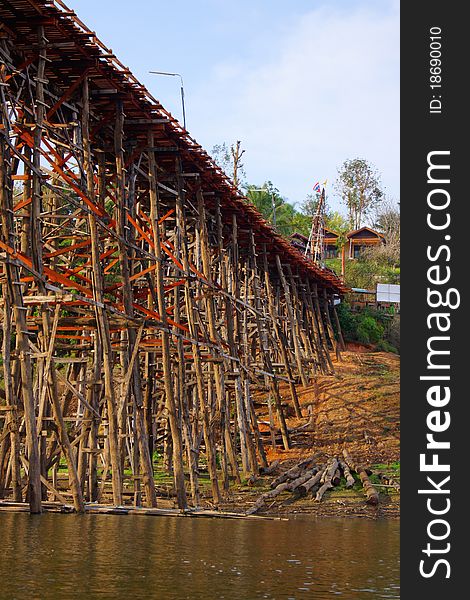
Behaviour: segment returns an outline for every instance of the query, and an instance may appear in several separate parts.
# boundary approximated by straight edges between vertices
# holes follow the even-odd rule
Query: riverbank
[[[303,413],[310,415],[307,423],[290,414],[288,424],[294,444],[292,449],[286,451],[279,447],[268,447],[267,454],[269,462],[279,461],[279,466],[268,476],[262,476],[232,490],[227,501],[220,506],[221,510],[249,510],[260,496],[270,490],[272,481],[300,461],[313,455],[317,455],[317,462],[326,463],[330,457],[341,456],[344,448],[369,472],[371,482],[378,492],[379,502],[377,506],[366,505],[362,484],[357,480],[353,487],[348,490],[343,477],[338,485],[327,491],[320,502],[315,500],[315,493],[302,497],[287,490],[278,496],[259,513],[263,514],[280,515],[304,513],[325,517],[332,516],[353,516],[371,518],[399,518],[400,449],[399,445],[400,425],[399,373],[400,359],[398,355],[382,352],[374,352],[363,346],[351,345],[335,364],[335,376],[319,376],[317,384],[304,388],[298,385],[297,390]],[[269,433],[269,415],[260,405],[257,414],[265,433]],[[280,388],[284,396],[288,397],[288,390],[286,385]]]
[[[318,485],[301,494],[298,489],[286,489],[268,501],[262,502],[257,514],[275,516],[309,514],[321,517],[343,516],[373,518],[397,518],[399,514],[400,457],[399,452],[399,356],[390,353],[374,352],[367,348],[356,345],[341,354],[341,360],[335,359],[335,374],[331,376],[320,376],[313,385],[306,387],[300,385],[296,387],[303,417],[298,419],[293,411],[288,384],[280,385],[291,442],[291,449],[283,450],[280,431],[274,417],[270,417],[266,395],[260,394],[255,397],[255,407],[269,466],[268,470],[237,484],[231,480],[229,490],[223,493],[221,503],[215,508],[211,502],[210,480],[203,464],[199,465],[200,507],[213,513],[206,516],[216,516],[222,513],[240,515],[251,512],[262,495],[272,490],[272,484],[291,468],[310,458],[314,459],[308,468],[322,470],[335,457],[342,463],[345,448],[355,463],[364,468],[377,492],[378,504],[367,504],[362,482],[354,471],[355,481],[347,483],[342,470],[333,480],[334,485],[322,495],[321,501],[317,498]],[[155,516],[167,510],[177,512],[172,475],[164,470],[163,457],[154,455],[154,468],[158,510]],[[68,474],[66,464],[62,462],[57,472],[55,493],[50,496],[50,510],[68,512],[72,503],[68,487]],[[130,471],[125,473],[123,509],[116,508],[116,514],[128,514],[135,502],[134,479]],[[107,479],[103,482],[102,513],[112,509],[111,487]],[[26,504],[17,506],[0,502],[0,511],[28,509]],[[92,503],[87,510],[95,508]]]

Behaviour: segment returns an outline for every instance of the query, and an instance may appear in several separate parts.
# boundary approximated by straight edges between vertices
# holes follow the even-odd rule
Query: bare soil
[[[398,355],[382,352],[374,352],[369,348],[355,346],[342,353],[341,361],[335,361],[335,376],[319,376],[317,383],[306,388],[300,385],[297,389],[304,419],[297,419],[293,413],[287,384],[281,386],[281,393],[290,413],[288,423],[293,447],[287,451],[283,449],[279,437],[275,449],[269,443],[269,414],[264,402],[257,410],[264,436],[269,464],[278,459],[281,464],[271,476],[263,476],[238,488],[231,493],[228,501],[220,509],[233,510],[247,510],[264,491],[270,490],[270,482],[277,476],[303,459],[315,454],[319,454],[319,461],[330,456],[340,456],[345,446],[355,461],[372,470],[390,475],[399,482],[400,445],[399,374],[400,359]],[[266,512],[279,514],[305,512],[323,516],[351,515],[376,518],[382,516],[395,517],[399,515],[399,494],[395,488],[379,485],[377,477],[371,477],[380,495],[379,507],[367,506],[359,482],[349,491],[342,485],[326,493],[322,502],[316,502],[310,497],[296,499],[293,494],[286,492],[277,497]]]

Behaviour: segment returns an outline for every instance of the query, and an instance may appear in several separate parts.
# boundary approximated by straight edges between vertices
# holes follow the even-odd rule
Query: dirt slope
[[[312,385],[307,388],[297,387],[300,403],[304,414],[310,414],[310,421],[307,426],[304,420],[296,419],[293,415],[288,418],[288,426],[292,431],[294,446],[290,451],[281,450],[280,445],[274,450],[268,447],[269,460],[286,460],[301,457],[315,451],[321,451],[327,454],[338,454],[346,444],[351,453],[360,460],[367,464],[395,462],[399,460],[400,413],[399,408],[399,368],[400,360],[397,355],[381,352],[348,352],[342,353],[342,362],[335,362],[335,376],[319,376],[317,386]],[[280,386],[283,397],[290,405],[288,385]],[[260,410],[259,417],[266,424],[269,420],[268,413]]]
[[[318,377],[317,384],[304,388],[300,385],[297,389],[303,414],[311,418],[297,419],[289,407],[288,427],[291,432],[292,449],[284,451],[278,435],[276,447],[272,448],[269,442],[269,414],[264,405],[257,410],[261,422],[269,463],[279,459],[280,464],[273,476],[265,476],[232,492],[227,508],[248,508],[268,487],[273,478],[294,465],[304,458],[317,453],[321,457],[340,455],[345,446],[357,462],[392,476],[399,482],[399,444],[400,426],[399,395],[399,372],[400,360],[397,355],[381,352],[372,352],[360,347],[354,347],[343,353],[341,362],[335,361],[335,375]],[[352,490],[347,490],[341,485],[325,495],[322,503],[314,502],[312,497],[296,499],[289,493],[281,494],[267,510],[272,513],[310,512],[319,516],[350,515],[371,517],[386,516],[399,516],[399,493],[387,486],[378,486],[381,500],[378,508],[366,505],[361,485],[357,484]],[[288,384],[280,386],[284,402],[291,408]]]

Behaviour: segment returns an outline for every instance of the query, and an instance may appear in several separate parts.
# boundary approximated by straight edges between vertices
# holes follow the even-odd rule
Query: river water
[[[25,513],[0,513],[0,599],[111,599],[205,600],[298,599],[302,598],[360,600],[399,597],[399,525],[397,521],[350,519],[320,519],[302,516],[285,521],[269,520],[235,520],[138,516],[45,514],[33,517]]]

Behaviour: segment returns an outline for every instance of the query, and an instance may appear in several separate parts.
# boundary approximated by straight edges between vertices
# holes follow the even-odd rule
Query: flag
[[[327,178],[322,184],[323,187],[326,187],[328,180]]]
[[[317,182],[313,187],[313,191],[320,194],[321,192],[321,190],[319,182]]]

